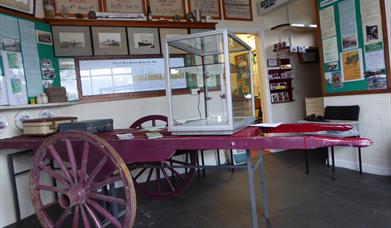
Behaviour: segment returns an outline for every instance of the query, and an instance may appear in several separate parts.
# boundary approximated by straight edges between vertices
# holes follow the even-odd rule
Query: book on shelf
[[[149,139],[153,139],[162,138],[163,136],[161,133],[157,132],[148,132],[144,134],[146,135],[145,136]]]

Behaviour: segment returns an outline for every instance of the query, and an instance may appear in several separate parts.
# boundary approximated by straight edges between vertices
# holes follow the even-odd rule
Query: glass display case
[[[170,37],[166,39],[164,50],[166,77],[166,92],[169,108],[168,128],[171,133],[177,135],[229,134],[249,125],[255,120],[252,69],[252,57],[251,48],[245,43],[233,34],[226,30],[212,31],[182,36]],[[179,83],[186,83],[186,89],[177,89]]]

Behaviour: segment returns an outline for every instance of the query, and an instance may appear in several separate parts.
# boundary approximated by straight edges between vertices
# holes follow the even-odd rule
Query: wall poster
[[[376,90],[379,92],[388,92],[391,84],[390,73],[388,61],[388,44],[384,41],[387,34],[385,27],[386,23],[383,19],[385,0],[317,0],[317,11],[319,21],[322,53],[321,58],[323,63],[322,70],[324,84],[323,91],[323,96],[341,94],[356,94],[372,92]]]

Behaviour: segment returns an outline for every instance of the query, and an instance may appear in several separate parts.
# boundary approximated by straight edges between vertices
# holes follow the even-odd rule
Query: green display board
[[[322,45],[321,49],[322,71],[324,84],[323,91],[324,95],[351,94],[381,92],[388,91],[389,78],[388,61],[387,31],[382,16],[384,12],[384,0],[318,0],[317,9],[320,28],[320,36]]]
[[[20,47],[17,50],[21,53],[24,70],[24,76],[26,83],[27,96],[19,99],[25,99],[29,101],[44,91],[44,87],[51,86],[60,87],[60,80],[58,59],[54,55],[54,48],[52,43],[51,28],[48,24],[36,21],[5,14],[0,14],[1,19],[14,18],[15,24],[10,24],[5,22],[1,25],[0,42],[5,42],[5,40],[10,38],[8,30],[14,30],[17,35],[14,34],[11,38],[15,38],[19,43]],[[4,75],[6,70],[5,68],[4,59],[0,57],[0,75]],[[9,94],[9,104],[13,105]],[[6,47],[0,47],[4,51]]]

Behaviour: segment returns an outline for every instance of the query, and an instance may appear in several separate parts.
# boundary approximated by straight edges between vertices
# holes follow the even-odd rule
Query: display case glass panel
[[[254,120],[254,114],[252,92],[252,81],[250,55],[251,48],[246,45],[236,37],[225,30],[176,37],[167,39],[165,55],[166,63],[166,80],[167,94],[169,102],[169,130],[174,134],[230,134],[241,128],[246,126]],[[189,93],[177,95],[173,90],[175,87],[175,79],[179,77],[185,77]],[[174,60],[182,57],[183,61],[179,62]]]

